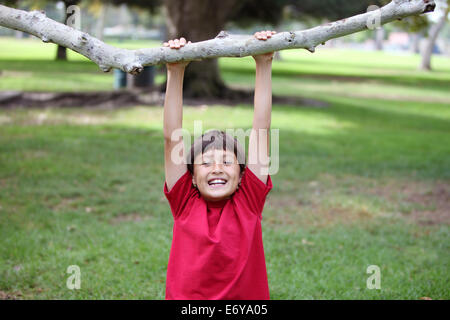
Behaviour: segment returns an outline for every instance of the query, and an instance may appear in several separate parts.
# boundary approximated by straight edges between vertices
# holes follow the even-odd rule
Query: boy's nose
[[[218,162],[214,163],[213,168],[213,172],[222,172],[223,168],[223,165],[220,163],[216,163]]]

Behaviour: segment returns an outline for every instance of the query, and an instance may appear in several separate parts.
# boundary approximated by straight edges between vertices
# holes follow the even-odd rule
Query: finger
[[[176,46],[174,40],[170,40],[169,43],[170,48],[173,48],[171,49],[176,48]]]
[[[186,44],[191,44],[193,42],[190,41]]]
[[[163,46],[168,47],[169,46],[168,42],[164,42],[163,45]]]
[[[182,37],[181,39],[180,37],[180,45],[183,46],[186,44],[186,39]]]

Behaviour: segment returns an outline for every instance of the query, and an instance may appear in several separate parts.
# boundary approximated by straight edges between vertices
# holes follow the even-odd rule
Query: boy
[[[237,140],[221,131],[208,132],[194,142],[188,155],[188,164],[172,160],[172,151],[179,146],[180,141],[172,139],[172,133],[182,128],[182,91],[184,71],[189,62],[167,64],[167,84],[164,108],[165,165],[165,177],[164,192],[169,202],[174,219],[173,238],[167,273],[166,288],[166,299],[250,299],[254,300],[269,299],[269,291],[262,239],[261,225],[262,213],[266,196],[272,188],[271,178],[268,174],[269,140],[268,131],[270,127],[272,99],[271,86],[271,68],[273,53],[254,56],[256,70],[253,128],[249,141],[249,161],[245,167],[245,154]],[[163,43],[167,47],[178,49],[191,43],[182,38]],[[273,35],[275,31],[263,31],[254,34],[256,39],[265,40]]]

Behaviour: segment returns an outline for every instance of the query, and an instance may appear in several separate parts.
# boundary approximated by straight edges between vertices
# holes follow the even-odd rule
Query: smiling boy
[[[168,64],[167,84],[164,108],[165,166],[164,192],[169,202],[174,220],[172,245],[168,264],[166,286],[166,299],[249,299],[254,300],[269,299],[269,292],[262,238],[261,222],[263,208],[267,194],[272,188],[271,178],[268,174],[269,140],[272,101],[271,82],[271,68],[273,53],[254,56],[256,70],[253,128],[250,135],[248,164],[245,163],[245,152],[236,139],[218,130],[209,131],[196,140],[188,153],[187,163],[179,163],[172,160],[172,152],[181,141],[172,138],[172,133],[182,128],[182,92],[184,71],[189,62]],[[175,49],[191,44],[183,38],[168,41],[165,46]],[[266,40],[276,32],[271,31],[263,31],[255,34],[255,39]]]

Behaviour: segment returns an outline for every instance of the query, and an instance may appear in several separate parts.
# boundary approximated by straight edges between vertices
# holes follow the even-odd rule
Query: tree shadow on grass
[[[323,74],[317,73],[306,72],[299,70],[282,70],[274,68],[272,74],[274,77],[295,78],[300,77],[304,79],[323,80],[349,82],[376,82],[386,84],[393,84],[414,87],[443,90],[447,91],[450,83],[449,79],[440,79],[424,77],[423,75],[419,74],[400,75],[392,74],[372,74],[369,72],[362,76],[345,75],[339,74],[334,74],[329,71]],[[240,74],[254,75],[254,69],[250,68],[244,68],[237,66],[224,66],[220,69],[225,72]]]
[[[74,107],[99,107],[109,109],[119,108],[138,105],[155,106],[160,106],[164,104],[165,90],[162,85],[150,89],[140,90],[96,91],[92,92],[35,92],[13,91],[0,91],[0,108],[38,108],[57,107],[61,108]],[[222,105],[235,106],[239,104],[253,103],[254,96],[254,92],[249,90],[235,89],[229,89],[234,92],[226,98],[207,98],[203,99],[199,98],[190,98],[186,97],[183,99],[185,104],[193,106],[210,105],[218,104]],[[273,95],[272,99],[273,103],[297,106],[308,105],[306,106],[321,108],[328,107],[328,103],[320,100],[300,97]]]

